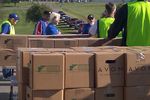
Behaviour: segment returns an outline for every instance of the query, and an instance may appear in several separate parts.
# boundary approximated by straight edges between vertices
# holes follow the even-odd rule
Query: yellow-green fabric
[[[140,1],[136,2],[130,2],[126,5],[128,5],[128,9],[127,24],[127,38],[126,42],[127,46],[150,46],[150,2],[144,1]]]
[[[111,17],[107,17],[109,18],[101,18],[99,21],[99,33],[98,33],[100,38],[106,38],[108,35],[108,31],[110,26],[114,21],[115,19]]]
[[[3,21],[1,26],[2,28],[2,25],[6,23],[10,25],[10,31],[9,35],[15,35],[15,30],[14,25],[13,25],[8,21]]]

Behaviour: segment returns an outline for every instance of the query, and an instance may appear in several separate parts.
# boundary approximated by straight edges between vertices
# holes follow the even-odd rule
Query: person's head
[[[60,14],[56,13],[57,12],[52,12],[50,16],[50,22],[56,25],[59,23],[60,19]]]
[[[108,2],[110,3],[105,4],[105,13],[106,17],[114,17],[116,10],[116,5],[114,3]]]
[[[19,20],[19,18],[17,14],[13,13],[9,14],[9,17],[8,18],[10,22],[12,25],[16,25]]]
[[[95,20],[94,15],[90,14],[87,16],[87,22],[91,24],[93,24]]]
[[[44,20],[49,21],[50,16],[51,12],[46,10],[46,11],[43,12],[42,17]]]

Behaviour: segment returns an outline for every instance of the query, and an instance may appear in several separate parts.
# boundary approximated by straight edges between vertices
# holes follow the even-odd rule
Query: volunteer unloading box
[[[35,53],[37,54],[32,53],[30,56],[30,62],[31,60],[30,69],[30,84],[29,84],[32,89],[35,90],[41,90],[58,89],[63,89],[64,87],[64,55],[60,53],[43,54],[41,54]]]
[[[83,88],[94,87],[94,54],[90,53],[65,53],[65,88]]]
[[[88,88],[77,88],[75,89],[65,89],[64,92],[65,90],[65,95],[64,96],[65,100],[95,100],[94,97],[94,89]]]
[[[26,100],[64,100],[63,97],[63,90],[32,90],[31,88],[27,87]]]
[[[124,73],[125,61],[125,57],[123,52],[120,52],[112,51],[110,52],[99,52],[95,53],[96,57],[96,70],[95,74],[96,78],[96,88],[108,86],[110,85],[111,86],[124,86]]]
[[[111,87],[107,86],[109,87],[97,88],[95,90],[95,100],[124,100],[123,97],[123,87]]]
[[[54,48],[54,40],[49,38],[30,38],[28,39],[29,41],[29,47],[32,48]]]

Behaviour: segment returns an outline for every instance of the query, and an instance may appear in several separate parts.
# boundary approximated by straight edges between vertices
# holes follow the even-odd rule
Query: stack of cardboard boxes
[[[149,49],[150,49],[149,47],[142,47],[138,48],[132,47],[134,48],[129,49],[127,53],[126,54],[126,61],[125,78],[125,89],[124,94],[125,100],[150,100],[150,79],[149,81],[150,75],[150,53]]]
[[[28,41],[27,36],[14,36],[4,35],[0,35],[0,66],[7,67],[15,68],[16,66],[17,59],[17,55],[16,51],[17,53],[17,48],[20,47],[27,47],[28,43],[26,42]]]
[[[111,47],[74,47],[70,49],[60,48],[61,49],[54,48],[56,49],[38,49],[30,48],[26,49],[27,55],[20,58],[25,60],[29,63],[22,65],[22,69],[19,74],[21,75],[19,79],[26,80],[21,84],[24,85],[24,90],[19,87],[20,91],[19,93],[23,93],[22,98],[18,100],[78,100],[142,100],[144,97],[144,100],[150,100],[149,93],[149,83],[150,85],[149,76],[149,62],[150,56],[149,47],[145,47],[144,49],[140,47],[115,47],[109,46]],[[25,48],[24,53],[25,55]]]

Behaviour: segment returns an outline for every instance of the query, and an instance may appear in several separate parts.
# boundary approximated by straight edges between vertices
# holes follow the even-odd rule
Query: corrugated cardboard
[[[54,40],[53,39],[45,38],[31,38],[27,39],[29,40],[29,47],[32,48],[54,48]]]
[[[0,35],[0,46],[1,48],[5,48],[10,49],[17,50],[18,47],[27,47],[28,45],[27,36],[16,35],[12,36],[13,35],[9,36],[11,35]]]
[[[95,100],[94,97],[94,89],[88,88],[78,88],[76,89],[65,89],[65,100]]]
[[[125,61],[125,57],[123,52],[97,52],[96,54],[95,52],[96,58],[96,66],[95,64],[96,68],[96,86],[97,88],[102,87],[109,86],[107,85],[114,86],[124,86],[124,73]]]
[[[89,88],[87,87],[93,88],[94,86],[94,55],[91,53],[65,53],[66,58],[64,59],[66,60],[65,63],[66,67],[65,65],[65,88]]]
[[[88,46],[86,47],[93,46],[99,46],[103,44],[103,39],[95,38],[80,38],[76,39],[78,40],[78,45],[79,47],[83,47]]]
[[[27,93],[26,89],[27,85],[23,83],[19,83],[18,86],[18,100],[26,100],[26,91]]]
[[[63,39],[55,39],[55,48],[67,48],[74,47],[78,47],[78,41],[75,39],[61,38]]]
[[[47,50],[52,53],[55,52],[63,52],[61,53],[66,52],[73,52],[75,51],[71,48],[51,48]]]
[[[27,88],[26,100],[64,100],[63,97],[63,90],[33,90],[28,87]]]
[[[19,83],[24,83],[29,84],[29,66],[30,58],[29,60],[30,56],[29,56],[31,52],[38,52],[39,53],[44,52],[44,53],[48,52],[48,49],[40,48],[19,48],[18,51],[18,55],[17,59],[18,57],[17,64],[17,79]]]
[[[100,52],[100,49],[97,47],[72,47],[73,50],[77,52],[92,52],[90,53],[95,52]]]
[[[125,97],[124,95],[125,99],[123,100],[150,100],[150,86],[138,86],[134,87],[125,87],[125,91],[124,93]]]
[[[118,38],[120,37],[116,38],[115,38],[110,41],[107,45],[110,46],[121,46],[122,44],[122,38]]]
[[[150,52],[145,50],[137,50],[133,49],[135,50],[131,50],[126,53],[126,64],[127,64],[125,72],[126,80],[126,86],[139,86],[150,85],[150,79],[149,81],[150,75]]]
[[[63,89],[64,87],[64,55],[60,53],[45,54],[35,53],[37,54],[32,53],[30,57],[31,57],[30,60],[31,61],[30,68],[30,87],[34,90],[41,90],[58,89]]]
[[[16,66],[17,62],[17,55],[15,51],[11,49],[0,49],[0,66]]]
[[[95,89],[95,100],[124,100],[123,97],[123,87],[102,87],[104,88],[99,88]],[[141,100],[143,100],[142,98]]]

